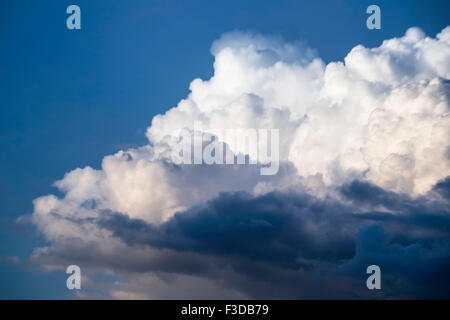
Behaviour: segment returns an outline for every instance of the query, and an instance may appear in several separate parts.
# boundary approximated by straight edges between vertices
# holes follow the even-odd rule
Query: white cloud
[[[177,211],[213,197],[222,191],[245,190],[249,191],[268,183],[255,173],[254,168],[217,166],[206,168],[195,166],[178,166],[170,163],[170,153],[174,132],[183,128],[193,129],[194,121],[201,121],[205,129],[223,130],[231,128],[280,128],[280,160],[289,162],[295,166],[300,177],[322,177],[326,184],[338,184],[356,177],[363,177],[387,189],[415,194],[424,194],[440,179],[450,174],[449,155],[449,84],[445,81],[450,78],[450,26],[433,38],[426,37],[418,28],[409,28],[404,37],[385,40],[380,47],[369,49],[359,45],[352,49],[343,62],[332,62],[326,65],[309,50],[298,44],[286,44],[278,39],[237,32],[224,35],[212,45],[212,52],[215,57],[213,78],[206,80],[194,79],[191,84],[189,96],[164,114],[155,116],[147,132],[151,145],[119,152],[103,159],[101,170],[75,169],[55,185],[66,194],[64,200],[50,196],[36,200],[35,221],[42,226],[46,213],[56,209],[68,215],[92,214],[101,210],[117,211],[154,223],[165,221]],[[286,176],[273,178],[271,184],[278,178],[286,185]],[[42,228],[44,232],[50,232],[50,223]]]
[[[339,185],[355,178],[365,179],[383,188],[416,196],[426,193],[438,181],[450,175],[450,120],[449,116],[450,72],[450,26],[433,38],[427,37],[417,28],[410,28],[403,37],[387,40],[379,47],[370,49],[359,45],[352,49],[342,62],[332,62],[327,65],[310,50],[298,44],[285,43],[278,39],[245,33],[231,33],[223,36],[211,47],[215,58],[213,78],[206,80],[196,79],[191,82],[189,96],[164,114],[155,116],[146,133],[150,144],[139,148],[120,151],[114,155],[105,157],[99,170],[88,167],[71,171],[55,184],[65,195],[62,199],[49,194],[34,201],[33,221],[52,243],[62,243],[68,239],[78,239],[85,243],[98,243],[103,254],[117,255],[116,249],[125,246],[108,232],[97,227],[91,220],[109,211],[118,212],[156,224],[166,221],[177,212],[217,196],[220,192],[242,190],[259,193],[302,183],[311,192],[320,195],[326,185]],[[174,132],[183,128],[193,129],[194,121],[201,121],[205,129],[253,128],[280,129],[280,155],[283,162],[278,176],[260,177],[258,166],[243,165],[174,165],[170,156]],[[135,294],[125,290],[114,293],[118,298]],[[45,253],[46,248],[35,251],[35,258]]]

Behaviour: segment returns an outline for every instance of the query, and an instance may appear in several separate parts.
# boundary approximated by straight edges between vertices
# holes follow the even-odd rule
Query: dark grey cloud
[[[326,202],[316,201],[308,195],[273,193],[254,198],[245,192],[225,193],[207,203],[176,215],[166,223],[157,227],[139,220],[131,219],[123,215],[108,215],[100,224],[111,230],[130,245],[149,245],[160,248],[169,248],[178,251],[192,251],[210,254],[243,256],[253,259],[296,267],[298,258],[309,259],[319,258],[326,260],[332,260],[350,258],[354,253],[354,244],[352,240],[352,230],[343,233],[341,228],[346,228],[346,220],[351,218],[341,213],[345,211],[343,207],[338,208]]]
[[[445,199],[450,199],[450,177],[447,177],[447,178],[443,180],[438,182],[434,187],[433,190],[437,192],[443,196],[441,197],[447,198]],[[449,150],[449,160],[450,158],[450,148]]]
[[[354,181],[337,189],[343,199],[328,198],[319,199],[300,192],[281,193],[275,192],[256,197],[243,192],[225,193],[206,203],[177,214],[164,224],[157,226],[119,214],[106,214],[96,223],[121,239],[131,248],[150,248],[169,251],[172,258],[165,263],[161,260],[157,269],[180,273],[193,273],[214,279],[223,285],[240,291],[250,297],[263,298],[356,298],[361,297],[450,298],[448,287],[450,264],[450,217],[448,192],[449,184],[447,179],[436,185],[432,191],[425,196],[413,199],[406,195],[393,193],[363,181]],[[368,291],[365,286],[367,265],[378,264],[382,269],[383,288],[382,292]]]

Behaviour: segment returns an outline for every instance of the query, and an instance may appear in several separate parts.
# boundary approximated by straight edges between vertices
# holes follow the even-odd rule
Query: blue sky
[[[302,40],[317,51],[319,56],[327,62],[343,59],[350,49],[359,44],[369,47],[381,45],[382,40],[403,35],[407,28],[418,25],[428,36],[433,36],[449,24],[450,3],[446,1],[230,1],[223,2],[206,1],[49,1],[2,1],[0,13],[0,141],[1,145],[0,162],[0,298],[68,298],[64,273],[43,274],[30,265],[3,262],[4,258],[14,256],[26,259],[35,247],[46,242],[31,226],[17,225],[14,220],[33,211],[32,200],[42,195],[50,193],[59,194],[52,184],[71,169],[88,165],[99,169],[102,157],[122,149],[146,144],[145,131],[154,116],[175,105],[188,94],[189,84],[194,78],[208,79],[213,73],[213,58],[209,50],[212,42],[225,32],[236,30],[248,30],[264,34],[279,35],[288,41]],[[65,27],[66,9],[69,4],[79,4],[82,15],[82,30],[70,31]],[[372,3],[379,5],[382,13],[382,30],[367,30],[365,8]]]

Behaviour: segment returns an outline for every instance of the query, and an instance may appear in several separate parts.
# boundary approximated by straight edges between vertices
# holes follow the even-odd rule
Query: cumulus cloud
[[[256,197],[244,192],[225,193],[208,202],[177,214],[163,224],[156,225],[118,213],[106,212],[94,220],[79,219],[72,222],[78,225],[92,224],[96,228],[110,234],[109,241],[70,240],[36,251],[33,260],[44,265],[57,267],[74,261],[89,270],[107,270],[141,280],[140,284],[128,284],[128,290],[134,290],[149,297],[162,297],[150,287],[157,275],[177,288],[185,281],[198,279],[197,286],[185,288],[195,296],[201,296],[199,283],[208,283],[208,287],[218,289],[214,297],[287,298],[329,298],[374,297],[365,288],[365,268],[374,262],[382,268],[386,286],[381,297],[450,297],[445,281],[450,263],[450,221],[449,200],[436,191],[431,191],[426,197],[417,199],[387,191],[366,182],[355,181],[339,188],[336,192],[342,199],[319,199],[302,192],[274,192]],[[126,284],[122,284],[110,292],[127,288]],[[173,297],[187,297],[172,291]]]
[[[415,280],[421,276],[437,276],[449,263],[448,179],[450,175],[449,114],[450,75],[450,26],[432,39],[416,28],[409,29],[403,37],[386,40],[377,48],[354,47],[342,62],[325,63],[311,50],[299,43],[287,43],[277,38],[238,32],[226,34],[213,43],[214,75],[208,80],[195,79],[191,82],[189,95],[164,114],[155,116],[147,132],[149,145],[121,151],[104,158],[100,169],[82,168],[71,171],[54,184],[65,196],[48,195],[35,199],[32,221],[50,242],[49,246],[35,249],[32,260],[50,269],[76,263],[91,269],[125,276],[131,282],[106,289],[112,297],[180,297],[180,291],[172,288],[184,284],[192,297],[202,297],[202,288],[214,297],[275,297],[319,297],[325,292],[316,288],[328,287],[327,297],[346,297],[367,296],[358,269],[373,258],[386,264],[390,280],[386,296],[418,296],[426,285]],[[228,129],[280,129],[280,170],[275,176],[260,176],[261,163],[241,165],[173,164],[171,155],[183,129],[192,130],[199,120],[205,132],[213,133]],[[255,155],[221,135],[220,140],[230,147],[233,154],[246,154],[251,160]],[[409,258],[417,260],[416,269],[403,275],[395,268]],[[448,296],[437,280],[434,294]]]
[[[156,116],[147,132],[150,143],[157,144],[181,127],[193,128],[194,120],[202,120],[206,127],[216,129],[240,127],[245,128],[280,128],[280,153],[282,159],[294,164],[301,176],[321,174],[326,183],[340,183],[356,177],[363,177],[387,189],[414,194],[424,194],[438,181],[450,174],[448,135],[450,131],[449,107],[450,47],[449,38],[450,28],[444,29],[435,39],[426,37],[418,28],[412,28],[401,38],[387,40],[378,48],[368,49],[360,45],[351,50],[343,62],[332,62],[327,65],[309,53],[293,52],[293,47],[241,34],[233,41],[233,34],[225,36],[213,45],[215,60],[213,77],[205,82],[197,78],[191,83],[189,96],[163,115]],[[304,57],[295,59],[296,54]]]

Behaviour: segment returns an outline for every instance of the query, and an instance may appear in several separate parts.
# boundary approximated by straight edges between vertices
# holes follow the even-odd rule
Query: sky
[[[360,1],[136,1],[2,1],[0,15],[0,299],[130,298],[177,298],[176,285],[186,287],[185,297],[270,297],[270,284],[259,281],[269,273],[278,284],[281,298],[322,297],[314,289],[318,283],[334,288],[332,298],[375,297],[358,287],[358,267],[374,257],[384,262],[388,272],[385,297],[450,297],[449,292],[439,286],[439,276],[450,264],[448,193],[448,121],[450,58],[447,36],[435,37],[450,24],[449,1],[376,1],[381,10],[381,30],[368,30],[366,8],[375,3]],[[259,122],[287,130],[280,133],[283,163],[277,177],[261,178],[254,167],[243,167],[231,173],[221,167],[169,169],[145,146],[160,146],[163,136],[199,117],[213,125],[233,127],[235,115],[225,113],[230,104],[243,118],[244,127],[255,127]],[[67,254],[88,271],[88,289],[75,294],[65,287]],[[66,8],[73,3],[81,8],[81,30],[66,29]],[[97,223],[87,226],[78,220],[73,226],[50,218],[54,212],[69,219],[93,218]],[[122,150],[137,162],[129,165],[112,155]],[[94,244],[99,248],[98,258],[86,255],[85,247]],[[417,269],[401,269],[407,259],[417,259]],[[122,263],[114,262],[126,248],[132,248]],[[366,135],[374,125],[382,128],[383,134]],[[320,206],[321,220],[308,214]],[[254,225],[253,212],[259,213],[262,225]],[[384,39],[402,39],[382,47]],[[379,239],[380,248],[371,249],[373,239]],[[409,234],[400,231],[406,226],[418,232]],[[370,116],[375,109],[388,110],[383,114]],[[333,223],[343,226],[341,232],[333,232]],[[152,119],[176,106],[175,112]],[[171,287],[164,277],[176,277]],[[363,150],[364,161],[360,160],[356,150]],[[431,284],[415,280],[427,276]],[[306,114],[314,122],[301,121]],[[317,231],[305,230],[311,224]],[[303,289],[296,291],[290,282]],[[378,51],[360,49],[379,47]]]

